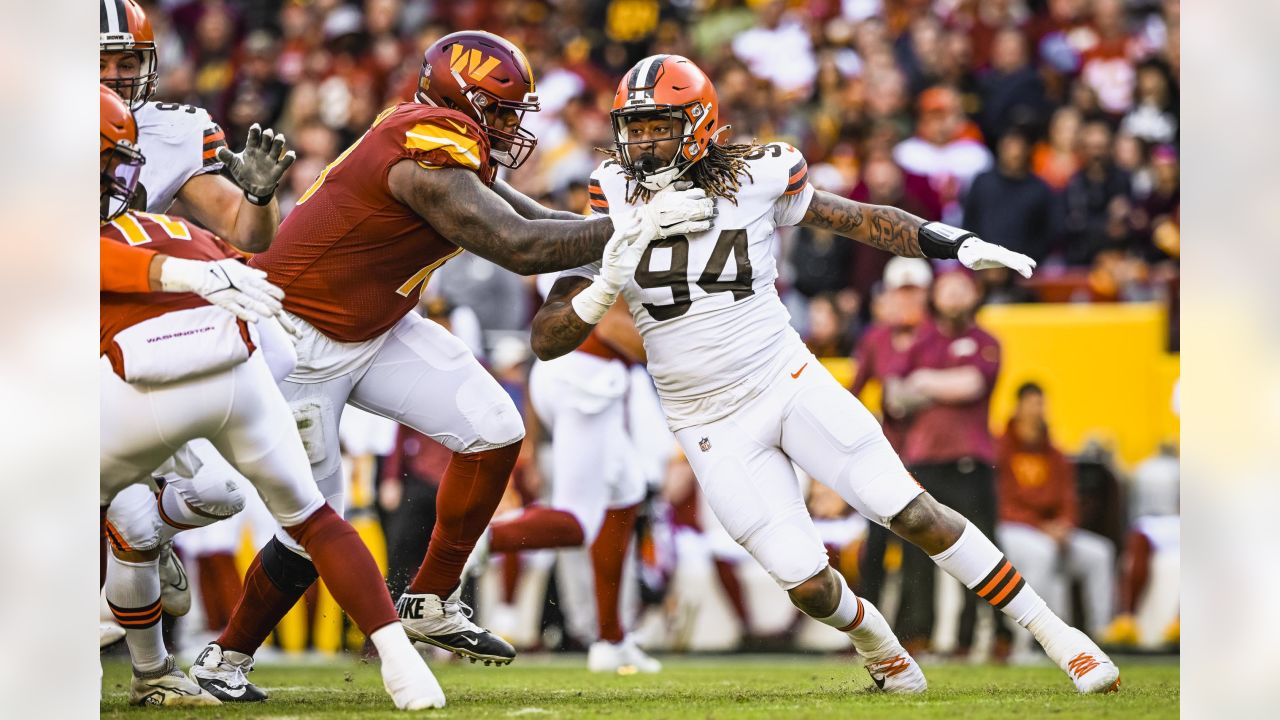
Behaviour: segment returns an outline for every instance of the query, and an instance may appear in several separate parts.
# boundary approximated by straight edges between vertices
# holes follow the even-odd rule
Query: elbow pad
[[[959,248],[964,241],[972,237],[976,237],[975,233],[939,222],[933,221],[926,223],[919,228],[917,237],[919,247],[926,258],[937,259],[956,259]]]

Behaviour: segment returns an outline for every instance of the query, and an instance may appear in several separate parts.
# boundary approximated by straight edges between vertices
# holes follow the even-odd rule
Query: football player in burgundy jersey
[[[537,141],[522,125],[523,114],[539,110],[531,68],[523,53],[508,41],[486,32],[466,31],[445,36],[426,50],[415,101],[383,110],[366,133],[319,174],[280,228],[273,246],[250,262],[286,291],[285,310],[301,330],[297,368],[281,385],[303,432],[316,481],[329,502],[341,510],[344,492],[338,431],[342,408],[348,403],[405,424],[441,442],[454,453],[439,488],[436,523],[423,564],[397,606],[410,637],[486,663],[508,664],[516,655],[510,644],[472,623],[458,598],[460,574],[473,547],[495,511],[517,457],[525,428],[509,396],[459,341],[438,325],[412,312],[433,271],[465,249],[522,275],[561,270],[599,259],[609,243],[615,252],[638,246],[639,240],[706,229],[715,209],[701,190],[663,193],[633,215],[613,221],[547,210],[495,179],[496,166],[516,167],[526,159]],[[266,636],[316,578],[314,568],[293,538],[281,531],[262,550],[245,583],[245,594],[222,635],[211,644],[192,673],[200,682],[249,685],[237,668],[247,663]]]
[[[178,445],[205,437],[254,484],[278,522],[311,555],[335,598],[379,649],[384,686],[399,709],[444,707],[444,693],[404,632],[374,559],[351,526],[329,506],[312,481],[304,448],[258,344],[264,340],[255,327],[195,293],[102,291],[100,321],[101,448],[100,503],[104,510],[119,491],[143,481]],[[133,669],[128,700],[139,705],[218,705],[220,699],[180,672],[164,646],[160,628],[159,542],[165,511],[193,514],[196,510],[153,498],[149,509],[152,541],[146,548],[130,544],[107,524],[112,548],[105,593],[114,617],[125,628]],[[137,146],[137,126],[125,103],[112,90],[101,86],[101,240],[129,246],[144,245],[173,259],[210,263],[241,263],[238,252],[205,230],[176,217],[127,210],[145,158]]]

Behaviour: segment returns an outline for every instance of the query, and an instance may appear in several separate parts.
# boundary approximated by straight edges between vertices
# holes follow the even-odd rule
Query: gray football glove
[[[225,164],[232,178],[251,202],[257,205],[265,205],[269,203],[284,173],[297,157],[292,150],[286,151],[286,137],[269,128],[264,131],[256,122],[249,130],[244,149],[238,155],[225,146],[217,150],[217,158]]]

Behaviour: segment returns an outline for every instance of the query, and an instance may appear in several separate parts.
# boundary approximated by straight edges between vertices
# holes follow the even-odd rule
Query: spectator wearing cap
[[[964,269],[954,269],[936,276],[931,289],[933,320],[923,324],[896,377],[888,377],[885,389],[886,413],[909,423],[901,453],[905,464],[922,487],[944,504],[960,512],[984,533],[994,537],[996,514],[995,479],[994,475],[995,445],[989,429],[989,402],[1000,366],[1000,345],[994,337],[978,326],[974,318],[982,296],[976,278]],[[934,564],[924,552],[914,547],[904,547],[902,570],[902,599],[895,628],[908,648],[924,648],[934,633]],[[977,608],[973,593],[967,593],[960,621],[958,645],[962,654],[971,647]]]
[[[961,199],[974,178],[992,166],[992,155],[983,143],[963,136],[962,131],[966,122],[960,106],[959,96],[953,89],[945,87],[933,87],[921,94],[918,105],[919,113],[915,136],[901,142],[894,148],[893,156],[898,165],[907,172],[928,177],[931,185],[943,201],[942,222],[958,225],[963,224]]]
[[[920,327],[927,319],[928,289],[933,277],[929,261],[919,258],[893,257],[885,267],[880,292],[873,301],[872,322],[859,341],[855,351],[856,371],[849,390],[855,395],[861,395],[871,379],[879,380],[883,384],[886,378],[900,372]],[[888,543],[895,541],[887,529],[875,523],[868,526],[866,544],[860,562],[860,593],[875,602],[880,599],[884,580],[884,556]],[[901,454],[910,420],[880,412],[883,430],[892,447]]]
[[[1023,130],[1014,127],[999,139],[996,167],[979,175],[974,181],[965,200],[963,227],[988,240],[1042,261],[1049,251],[1052,237],[1053,193],[1045,182],[1030,172],[1030,139]]]
[[[1063,195],[1065,210],[1063,225],[1067,261],[1074,265],[1090,265],[1101,250],[1122,249],[1129,243],[1130,176],[1115,165],[1112,156],[1112,133],[1106,122],[1095,120],[1087,123],[1081,131],[1082,168],[1069,181]]]
[[[1049,607],[1061,615],[1067,615],[1067,591],[1072,580],[1082,584],[1087,626],[1091,635],[1098,638],[1112,617],[1115,550],[1110,540],[1079,527],[1077,488],[1073,466],[1053,443],[1048,427],[1044,391],[1038,384],[1028,382],[1018,388],[1016,408],[1000,441],[997,455],[999,510],[998,540],[1008,558],[1041,593]],[[1029,634],[1018,628],[1019,645],[1029,643]]]

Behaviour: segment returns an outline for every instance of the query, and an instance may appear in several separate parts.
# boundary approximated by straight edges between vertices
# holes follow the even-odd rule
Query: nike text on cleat
[[[159,557],[159,574],[161,582],[161,598],[163,611],[172,616],[182,616],[189,612],[191,605],[190,587],[186,571],[173,549],[171,542],[163,544]]]
[[[200,653],[190,671],[191,679],[206,691],[223,702],[254,702],[267,700],[268,694],[247,680],[246,674],[253,670],[253,657],[232,651],[224,651],[217,643],[211,643]]]
[[[443,602],[438,596],[430,594],[403,594],[396,605],[401,622],[410,640],[430,644],[447,650],[474,662],[481,661],[487,664],[505,665],[511,663],[516,654],[514,648],[500,637],[470,621],[471,609],[459,600],[456,593]]]
[[[899,648],[900,652],[883,659],[875,661],[868,659],[865,666],[874,683],[879,690],[891,693],[910,694],[923,693],[927,688],[927,682],[921,668],[907,652]]]
[[[147,673],[138,673],[135,669],[129,691],[129,703],[133,705],[180,707],[213,706],[222,704],[217,698],[204,690],[175,667],[174,657],[169,656],[160,670]]]

